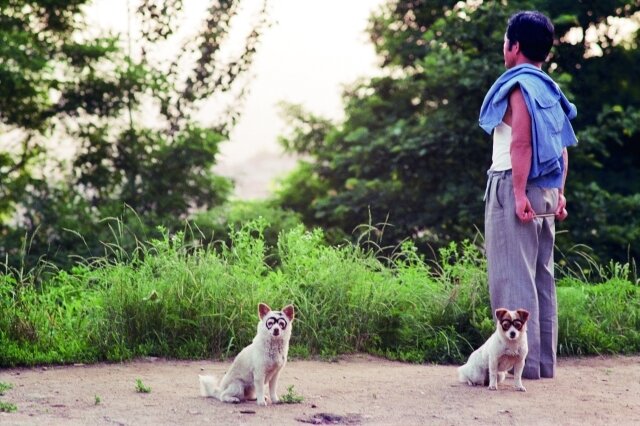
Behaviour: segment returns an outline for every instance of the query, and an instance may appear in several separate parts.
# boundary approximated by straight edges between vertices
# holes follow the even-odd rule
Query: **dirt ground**
[[[509,377],[497,392],[456,383],[456,366],[421,365],[398,363],[363,355],[343,357],[337,362],[313,361],[290,361],[281,375],[279,394],[285,393],[291,384],[304,401],[298,404],[279,404],[260,408],[253,401],[235,405],[199,396],[198,374],[223,374],[230,364],[201,361],[178,361],[159,359],[145,359],[127,363],[8,369],[0,370],[0,381],[14,385],[0,400],[18,405],[17,413],[0,413],[0,425],[250,425],[359,424],[384,425],[483,425],[507,424],[564,425],[640,424],[640,356],[560,359],[557,378],[524,382],[528,392],[516,392]],[[150,393],[136,393],[135,384],[138,378],[152,389]]]

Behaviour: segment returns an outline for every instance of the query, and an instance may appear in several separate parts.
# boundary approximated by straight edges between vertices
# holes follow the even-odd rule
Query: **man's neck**
[[[522,55],[516,59],[516,62],[514,66],[518,66],[524,64],[528,64],[536,67],[541,69],[543,62],[535,62],[530,60],[523,55]]]

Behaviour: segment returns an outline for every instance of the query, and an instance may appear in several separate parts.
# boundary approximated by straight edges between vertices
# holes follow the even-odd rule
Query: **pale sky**
[[[276,138],[284,132],[284,124],[276,104],[281,101],[300,103],[311,111],[329,118],[340,119],[343,113],[341,95],[342,87],[362,77],[370,77],[378,72],[378,62],[365,30],[372,11],[377,10],[384,0],[269,0],[269,12],[273,25],[264,33],[256,54],[251,72],[253,77],[240,121],[227,142],[222,145],[219,163],[230,165],[241,163],[257,155],[280,153]],[[96,0],[86,11],[92,31],[111,30],[127,32],[127,0]],[[178,45],[181,34],[198,28],[209,0],[184,0],[185,10],[174,46]],[[243,0],[238,26],[246,25],[262,2],[258,0]],[[205,122],[210,111],[206,106],[197,116]],[[130,0],[132,10],[138,3],[134,0]],[[132,33],[138,28],[132,19]],[[176,47],[169,47],[164,50],[172,50]]]
[[[237,149],[230,147],[224,152],[234,156],[240,154],[240,150],[255,152],[277,149],[274,142],[277,135],[283,131],[283,125],[275,104],[281,100],[302,104],[313,112],[332,118],[341,118],[343,112],[341,94],[343,85],[353,83],[357,78],[375,75],[378,68],[374,51],[365,31],[368,17],[373,9],[382,0],[276,0],[273,15],[276,19],[276,24],[265,36],[254,63],[256,76],[241,120],[231,136],[231,145],[237,144]]]

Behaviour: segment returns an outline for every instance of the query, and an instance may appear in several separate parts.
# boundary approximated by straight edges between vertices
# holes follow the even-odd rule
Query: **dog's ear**
[[[294,306],[290,304],[283,308],[282,311],[289,319],[291,322],[294,318]]]
[[[516,311],[520,319],[524,322],[526,322],[529,316],[530,315],[528,311],[524,309],[519,309]]]
[[[495,316],[498,321],[501,321],[504,317],[509,315],[508,310],[504,308],[499,308],[495,310]]]
[[[261,319],[268,314],[271,310],[271,309],[267,304],[263,303],[259,303],[258,308],[258,312],[260,320]]]

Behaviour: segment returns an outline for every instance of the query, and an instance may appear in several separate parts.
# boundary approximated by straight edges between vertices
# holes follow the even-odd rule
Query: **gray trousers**
[[[515,202],[511,172],[490,172],[485,197],[485,245],[487,261],[489,288],[492,311],[498,308],[513,310],[524,307],[531,315],[527,321],[528,351],[523,377],[533,379],[544,377],[553,377],[555,373],[558,326],[553,252],[554,248],[555,228],[554,218],[536,218],[530,223],[522,223],[515,214]],[[557,205],[559,190],[527,185],[527,196],[536,214],[553,213]]]

